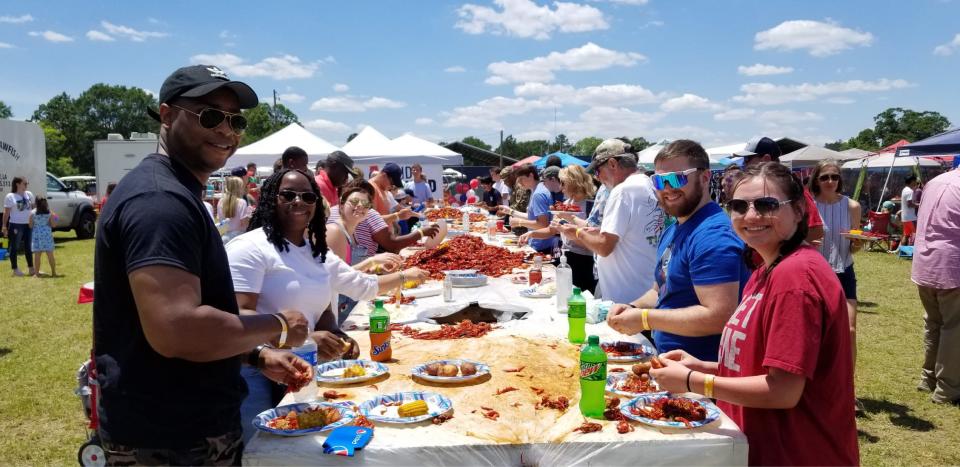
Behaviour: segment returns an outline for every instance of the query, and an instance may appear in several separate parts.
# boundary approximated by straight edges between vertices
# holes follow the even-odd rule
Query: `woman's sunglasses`
[[[667,188],[667,183],[669,183],[669,188],[678,189],[688,184],[689,180],[688,175],[703,169],[696,168],[692,168],[683,171],[662,173],[652,175],[651,179],[656,190],[663,190]]]
[[[247,120],[243,115],[227,112],[213,108],[205,108],[198,113],[177,105],[172,106],[197,116],[200,126],[206,129],[213,129],[217,127],[226,119],[234,133],[238,134],[242,134],[245,130],[247,126]]]
[[[839,174],[823,174],[818,177],[819,182],[825,182],[832,181],[836,182],[840,180],[841,178]]]
[[[289,190],[283,190],[278,193],[278,195],[283,202],[288,203],[293,203],[298,197],[304,204],[315,204],[318,200],[319,196],[312,192],[297,192]]]
[[[746,214],[752,206],[759,216],[768,216],[777,212],[782,206],[791,202],[790,200],[782,201],[772,197],[761,197],[751,201],[740,199],[732,199],[727,202],[727,206],[732,212],[742,216]]]
[[[348,203],[355,208],[360,208],[367,209],[371,208],[373,204],[370,201],[358,199],[348,199],[347,202]]]

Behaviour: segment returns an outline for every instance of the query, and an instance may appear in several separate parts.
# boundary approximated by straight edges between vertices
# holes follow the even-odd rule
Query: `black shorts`
[[[836,273],[847,299],[852,300],[857,300],[857,280],[853,265],[852,264],[841,273]]]

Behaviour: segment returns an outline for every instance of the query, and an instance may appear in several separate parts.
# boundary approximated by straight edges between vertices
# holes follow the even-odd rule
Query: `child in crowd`
[[[54,256],[54,241],[52,235],[52,228],[54,224],[56,215],[49,210],[47,198],[37,198],[36,207],[32,212],[29,222],[30,226],[33,231],[32,240],[32,249],[34,256],[35,270],[34,277],[39,277],[41,274],[40,268],[41,262],[41,253],[46,252],[47,259],[50,264],[51,276],[56,278],[56,262]]]

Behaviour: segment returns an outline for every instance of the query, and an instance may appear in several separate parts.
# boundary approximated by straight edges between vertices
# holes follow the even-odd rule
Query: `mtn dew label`
[[[581,361],[580,366],[580,379],[588,381],[606,381],[607,362],[587,362]]]

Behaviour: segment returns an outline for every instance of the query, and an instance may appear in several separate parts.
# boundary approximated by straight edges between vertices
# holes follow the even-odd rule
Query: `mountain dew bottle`
[[[579,403],[579,407],[583,416],[602,420],[606,404],[604,399],[607,374],[607,355],[599,345],[599,336],[591,335],[588,339],[588,343],[580,349],[580,377],[581,395]]]

